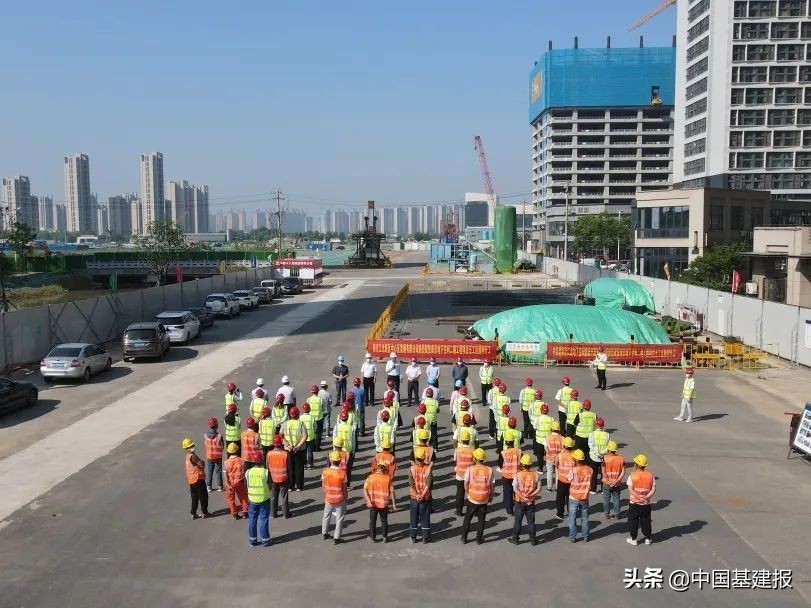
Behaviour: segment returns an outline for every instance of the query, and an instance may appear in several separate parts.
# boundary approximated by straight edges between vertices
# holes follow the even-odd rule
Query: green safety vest
[[[381,422],[376,425],[376,434],[378,438],[380,444],[382,447],[383,440],[388,437],[392,446],[394,443],[394,439],[393,426],[390,422]]]
[[[534,401],[534,389],[529,387],[522,389],[519,398],[521,405],[522,411],[529,412],[530,408]]]
[[[321,398],[317,395],[312,395],[306,400],[310,407],[310,413],[315,420],[319,420],[323,419],[324,415],[323,406],[323,402]]]
[[[241,439],[241,435],[240,433],[241,427],[241,421],[239,415],[235,413],[235,425],[225,424],[225,439],[227,443],[234,442],[240,443]]]
[[[437,400],[433,398],[426,398],[423,403],[424,403],[426,408],[426,412],[424,416],[428,425],[433,424],[437,422],[437,416],[438,412],[439,404]]]
[[[604,370],[608,367],[604,359],[599,357],[599,355],[598,354],[597,363],[597,369],[600,370]]]
[[[478,438],[477,429],[471,426],[460,425],[456,430],[454,434],[454,438],[461,443],[460,435],[463,429],[468,431],[470,436],[470,441],[468,445],[472,447],[475,447]]]
[[[336,426],[336,437],[341,437],[344,443],[343,448],[349,452],[354,452],[354,429],[353,425],[345,421],[341,421]]]
[[[276,427],[275,423],[271,417],[266,418],[262,418],[259,422],[260,445],[264,447],[272,446]]]
[[[571,393],[573,389],[569,386],[564,386],[561,390],[561,403],[567,408],[571,398]]]
[[[412,432],[412,442],[415,447],[419,446],[419,441],[417,435],[420,430],[427,430],[429,434],[428,440],[430,441],[432,434],[432,432],[428,424],[426,422],[426,426],[421,428],[417,427]]]
[[[574,421],[577,416],[582,410],[582,405],[580,401],[572,399],[568,402],[566,418],[566,425],[574,425]]]
[[[501,414],[497,420],[497,439],[502,439],[504,432],[509,429],[509,416]]]
[[[693,378],[686,378],[684,382],[682,394],[684,399],[694,399],[696,394],[694,380]]]
[[[264,503],[270,499],[270,489],[267,482],[268,478],[268,472],[266,468],[261,466],[256,466],[247,470],[245,473],[248,497],[249,502],[256,504]]]
[[[302,421],[299,419],[288,419],[283,426],[283,433],[288,442],[291,446],[295,446],[301,438],[301,433]]]
[[[312,413],[312,409],[310,413],[302,413],[298,419],[303,423],[306,431],[306,441],[312,441],[315,437],[315,424],[316,420]]]
[[[284,406],[280,407],[273,406],[272,411],[272,417],[276,425],[276,426],[280,426],[286,414],[286,410]]]
[[[535,427],[535,438],[538,443],[545,441],[548,436],[551,432],[551,427],[554,419],[548,415],[541,414],[536,420]]]
[[[594,445],[595,451],[591,453],[593,461],[601,458],[606,452],[610,437],[609,433],[603,430],[597,430],[593,431]]]
[[[596,424],[596,414],[589,410],[584,410],[579,413],[579,418],[575,433],[578,437],[587,438],[595,430]]]
[[[491,366],[482,366],[479,373],[480,377],[480,383],[483,384],[488,385],[492,384],[493,377],[494,373],[494,368]]]

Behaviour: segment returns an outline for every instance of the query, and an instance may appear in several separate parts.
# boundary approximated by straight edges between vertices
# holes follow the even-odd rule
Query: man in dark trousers
[[[336,390],[336,399],[338,403],[342,403],[346,399],[347,385],[347,381],[349,372],[349,368],[345,364],[343,355],[340,355],[337,359],[337,365],[333,368],[332,373],[335,380]]]
[[[457,361],[452,370],[453,384],[456,387],[457,381],[461,381],[461,386],[466,386],[467,379],[469,374],[468,369],[460,356]]]

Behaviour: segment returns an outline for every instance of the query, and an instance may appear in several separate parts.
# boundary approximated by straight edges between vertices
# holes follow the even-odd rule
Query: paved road
[[[541,546],[511,546],[506,541],[510,525],[498,499],[491,508],[485,545],[460,545],[459,525],[449,505],[453,485],[447,434],[441,438],[432,545],[412,545],[407,539],[407,513],[402,509],[392,517],[395,542],[373,545],[364,537],[368,519],[356,484],[353,489],[345,544],[337,547],[320,539],[321,494],[316,485],[317,471],[309,472],[306,492],[292,494],[293,519],[273,521],[274,548],[249,548],[244,524],[226,516],[191,522],[187,512],[188,493],[182,471],[181,436],[201,437],[207,417],[222,414],[222,384],[231,379],[246,387],[260,374],[270,383],[287,373],[301,392],[327,374],[338,352],[345,354],[355,370],[363,354],[363,335],[401,283],[396,270],[355,284],[350,279],[323,293],[324,299],[254,329],[247,337],[217,348],[137,391],[121,397],[19,453],[0,461],[0,511],[10,496],[23,507],[2,515],[4,528],[0,532],[0,606],[125,606],[218,606],[255,601],[280,606],[401,606],[410,605],[489,606],[528,599],[533,605],[640,604],[653,601],[665,606],[804,606],[808,603],[795,591],[624,590],[624,568],[662,568],[666,577],[673,570],[772,568],[689,481],[693,471],[671,465],[669,444],[655,450],[648,436],[657,432],[638,404],[664,401],[680,380],[672,376],[647,376],[645,382],[626,380],[595,402],[625,447],[626,457],[643,450],[650,456],[660,489],[655,517],[655,545],[632,548],[624,542],[623,522],[606,525],[592,508],[593,542],[572,544],[565,540],[565,529],[553,519],[548,496],[539,508]],[[533,369],[532,375],[549,393],[559,380],[560,371]],[[502,373],[516,390],[528,368],[512,368]],[[356,470],[369,470],[370,440],[363,443]],[[580,386],[588,386],[587,371],[577,370],[570,374]],[[403,504],[407,482],[402,472],[395,481]],[[43,495],[21,502],[44,481],[48,487]],[[687,430],[713,435],[711,420],[704,429],[697,423]],[[213,509],[224,508],[222,494],[212,494]],[[338,294],[345,289],[347,297],[332,303],[325,294]],[[693,446],[689,435],[683,435],[681,453]]]

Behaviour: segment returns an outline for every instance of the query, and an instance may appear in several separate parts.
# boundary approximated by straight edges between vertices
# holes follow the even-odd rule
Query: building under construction
[[[382,252],[381,245],[386,236],[377,231],[378,218],[375,214],[375,201],[369,201],[366,215],[364,219],[364,230],[352,235],[356,245],[355,253],[346,261],[346,266],[357,268],[382,268],[391,266],[391,260]]]

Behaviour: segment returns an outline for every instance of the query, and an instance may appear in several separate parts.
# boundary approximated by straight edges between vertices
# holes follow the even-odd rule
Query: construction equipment
[[[660,4],[638,20],[629,26],[628,31],[632,31],[640,27],[664,11],[671,6],[676,4],[678,0],[663,0]]]
[[[345,266],[356,268],[378,268],[391,267],[391,260],[381,251],[381,243],[385,235],[377,232],[376,226],[378,219],[375,214],[375,201],[368,201],[367,214],[364,218],[364,230],[352,235],[356,243],[356,252],[347,259]]]
[[[474,138],[475,149],[478,155],[486,193],[488,197],[489,219],[489,224],[493,225],[495,213],[496,199],[491,173],[490,172],[482,139],[478,134]]]

